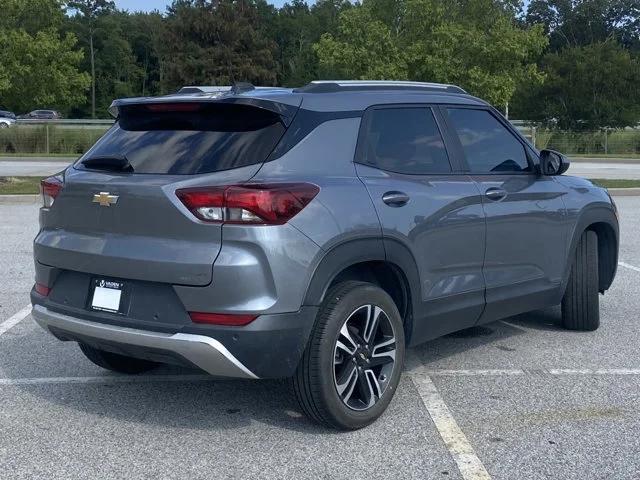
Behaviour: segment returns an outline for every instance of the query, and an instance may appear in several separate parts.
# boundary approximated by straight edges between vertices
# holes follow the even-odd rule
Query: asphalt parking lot
[[[313,425],[299,413],[284,381],[217,381],[191,371],[166,367],[149,376],[123,377],[100,370],[84,359],[76,345],[56,341],[38,327],[25,309],[33,279],[31,241],[37,230],[37,205],[0,205],[0,442],[0,478],[287,478],[556,479],[640,479],[640,334],[638,330],[640,279],[640,197],[618,197],[622,234],[618,275],[612,288],[601,300],[601,329],[591,333],[567,332],[558,327],[558,308],[523,315],[450,335],[411,350],[400,388],[387,413],[375,425],[353,433],[335,433]]]

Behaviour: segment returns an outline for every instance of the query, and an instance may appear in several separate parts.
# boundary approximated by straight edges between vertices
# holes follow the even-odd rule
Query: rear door
[[[363,118],[356,161],[358,174],[367,187],[381,222],[385,246],[389,257],[398,247],[409,251],[418,268],[419,284],[414,286],[419,295],[419,311],[415,311],[413,341],[418,342],[475,324],[484,306],[484,285],[482,270],[485,245],[485,229],[484,216],[477,186],[468,176],[461,174],[455,160],[448,152],[437,113],[427,105],[392,105],[369,108]]]
[[[480,108],[452,106],[442,108],[443,115],[456,136],[465,168],[480,190],[487,224],[486,252],[483,270],[486,286],[487,306],[481,321],[489,321],[548,305],[559,286],[564,266],[564,250],[566,231],[565,209],[562,198],[563,190],[553,177],[540,176],[535,171],[533,151],[497,113],[487,108]]]
[[[221,225],[199,221],[174,195],[178,188],[243,183],[255,174],[284,133],[285,127],[276,113],[242,104],[193,104],[134,105],[121,109],[119,120],[79,161],[64,173],[64,186],[51,207],[41,210],[41,230],[35,240],[34,250],[37,262],[63,269],[128,279],[145,280],[186,285],[208,285],[212,279],[212,266],[221,248]]]

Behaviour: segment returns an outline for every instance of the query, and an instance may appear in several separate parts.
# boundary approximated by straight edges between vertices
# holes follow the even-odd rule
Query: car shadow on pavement
[[[99,417],[105,416],[113,420],[145,425],[198,430],[246,428],[257,422],[279,429],[293,430],[307,434],[336,433],[311,422],[300,411],[287,380],[268,380],[256,381],[217,379],[146,382],[113,382],[108,379],[116,374],[103,373],[107,378],[104,383],[64,383],[21,384],[14,386],[28,395],[48,404],[52,415],[71,410]],[[528,329],[557,329],[557,314],[551,310],[531,313],[457,332],[410,349],[409,357],[428,367],[443,358],[492,344],[500,346],[515,336],[526,335]],[[194,375],[202,372],[164,365],[153,373],[159,375]],[[389,408],[401,416],[403,410],[395,400]],[[10,378],[21,378],[21,373],[4,370]],[[399,390],[410,390],[401,384]],[[401,382],[410,382],[406,376]]]
[[[405,369],[410,371],[418,366],[424,366],[430,369],[430,365],[447,358],[460,354],[471,352],[476,349],[492,346],[499,350],[508,352],[514,350],[509,345],[509,340],[515,337],[528,334],[528,330],[561,331],[559,306],[522,314],[498,321],[473,327],[452,333],[417,346],[409,350],[410,358]]]

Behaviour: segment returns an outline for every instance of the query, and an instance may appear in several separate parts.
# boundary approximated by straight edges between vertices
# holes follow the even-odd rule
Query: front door
[[[562,198],[563,188],[553,177],[536,174],[532,149],[494,112],[486,109],[451,107],[441,109],[451,129],[456,132],[469,175],[478,185],[486,218],[486,250],[483,271],[486,287],[486,308],[480,321],[490,321],[549,305],[558,294],[565,262],[566,214]]]

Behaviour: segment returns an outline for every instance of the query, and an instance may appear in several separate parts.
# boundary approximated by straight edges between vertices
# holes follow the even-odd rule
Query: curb
[[[37,203],[40,199],[40,194],[24,194],[22,195],[0,195],[0,205],[9,204],[30,204]]]

